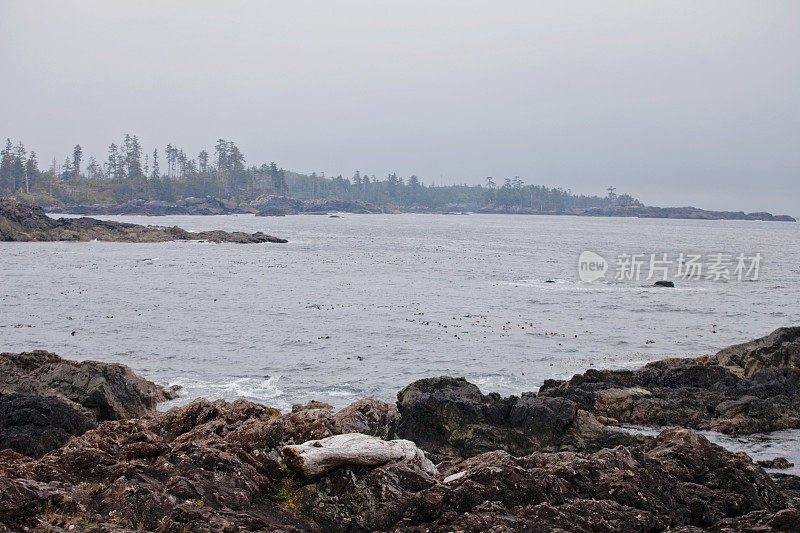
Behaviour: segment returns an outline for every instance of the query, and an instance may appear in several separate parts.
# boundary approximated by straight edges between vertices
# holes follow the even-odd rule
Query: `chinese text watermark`
[[[759,278],[762,256],[760,252],[750,253],[734,253],[718,252],[705,254],[695,253],[683,253],[673,254],[663,253],[635,254],[621,253],[616,255],[612,263],[599,254],[591,251],[584,251],[577,262],[580,281],[590,282],[602,279],[609,279],[617,281],[662,281],[671,280],[754,281]]]

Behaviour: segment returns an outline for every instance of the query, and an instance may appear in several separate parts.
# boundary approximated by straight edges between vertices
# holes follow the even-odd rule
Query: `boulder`
[[[39,350],[33,352],[11,353],[0,353],[0,394],[14,393],[58,398],[75,408],[87,414],[96,422],[139,417],[156,407],[156,403],[177,397],[172,389],[166,389],[138,376],[126,365],[90,361],[78,362],[66,360],[53,353]]]
[[[727,367],[743,376],[748,377],[765,370],[775,368],[791,368],[800,369],[800,327],[786,327],[777,329],[768,335],[748,342],[724,348],[711,357],[710,361],[714,364]]]
[[[16,394],[0,394],[0,449],[10,449],[21,454],[36,458],[40,457],[49,451],[63,446],[71,436],[78,436],[95,427],[96,423],[92,418],[71,404],[57,398]]]
[[[533,393],[504,398],[495,393],[485,395],[474,385],[464,379],[443,376],[418,380],[397,393],[400,416],[397,432],[398,436],[412,441],[425,450],[437,454],[468,457],[489,451],[501,449],[518,456],[541,450],[589,450],[604,446],[610,441],[622,442],[634,437],[609,432],[591,415],[579,409],[575,401],[563,398],[538,397]]]
[[[800,332],[800,328],[782,328],[761,339],[722,350],[714,356],[705,356],[694,359],[669,359],[650,363],[639,370],[590,370],[567,381],[546,380],[538,392],[540,397],[569,399],[585,410],[604,420],[641,425],[676,425],[705,430],[714,430],[729,434],[746,434],[800,427]]]
[[[788,469],[793,467],[794,463],[789,462],[785,457],[778,457],[768,460],[761,460],[757,461],[758,465],[764,468],[781,469]]]

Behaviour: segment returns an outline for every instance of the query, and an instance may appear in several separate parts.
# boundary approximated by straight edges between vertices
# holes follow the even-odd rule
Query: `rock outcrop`
[[[84,241],[95,240],[119,242],[157,242],[183,240],[200,240],[216,242],[251,243],[285,243],[289,241],[259,232],[252,234],[220,231],[188,232],[178,227],[144,226],[127,223],[99,220],[91,218],[61,218],[57,220],[47,216],[41,207],[2,197],[0,201],[0,241]]]
[[[714,364],[725,367],[737,374],[748,378],[759,372],[771,369],[789,368],[800,369],[800,327],[788,327],[775,330],[767,336],[744,343],[724,348],[708,359],[704,358],[700,361],[709,364]]]
[[[715,355],[691,359],[670,359],[651,363],[640,369],[631,371],[590,370],[567,381],[546,380],[538,396],[573,400],[579,407],[609,422],[652,425],[676,425],[704,430],[709,429],[731,434],[744,434],[800,427],[800,328],[782,328],[761,339],[724,349]]]
[[[34,458],[65,444],[70,437],[80,435],[104,421],[139,417],[156,407],[155,403],[176,397],[174,390],[163,388],[138,376],[129,368],[123,365],[88,361],[79,363],[62,359],[58,355],[43,351],[0,354],[0,449],[7,448]]]
[[[24,451],[0,450],[0,532],[11,531],[216,531],[392,531],[397,532],[510,531],[796,531],[800,520],[800,477],[782,474],[771,476],[745,454],[729,452],[689,429],[672,428],[655,437],[634,436],[604,427],[616,415],[655,424],[677,419],[689,425],[734,429],[776,426],[779,415],[789,421],[800,385],[795,377],[797,332],[787,329],[704,358],[661,361],[630,372],[590,371],[567,382],[549,382],[539,393],[507,397],[484,393],[462,378],[441,377],[420,380],[399,391],[397,406],[372,399],[361,400],[339,411],[319,401],[295,406],[287,414],[249,401],[198,400],[165,412],[153,411],[155,403],[172,395],[121,366],[95,362],[73,363],[46,352],[0,355],[0,445]],[[776,461],[764,465],[779,468],[789,461]]]
[[[438,463],[438,474],[407,461],[392,461],[377,467],[344,465],[312,478],[297,475],[283,463],[280,452],[284,445],[322,439],[342,425],[360,424],[361,407],[339,417],[324,405],[312,404],[285,414],[241,399],[233,402],[198,400],[186,406],[147,414],[139,419],[108,422],[35,461],[9,451],[0,452],[0,523],[10,530],[177,531],[476,531],[481,530],[504,531],[659,531],[679,527],[716,529],[725,524],[746,524],[768,531],[796,523],[800,514],[776,483],[745,455],[728,452],[689,430],[669,430],[644,445],[605,449],[589,455],[538,452],[519,458],[499,450],[467,458],[451,457]]]
[[[0,450],[7,449],[35,458],[40,457],[49,451],[63,446],[71,436],[78,436],[96,427],[96,420],[71,404],[58,398],[15,394],[0,394]]]
[[[776,215],[766,212],[755,212],[751,213],[739,212],[706,210],[693,207],[664,207],[633,205],[612,205],[604,207],[595,207],[581,210],[575,213],[584,216],[631,217],[646,218],[689,219],[708,220],[750,220],[796,222],[793,217],[786,215]]]
[[[0,394],[14,393],[58,398],[88,414],[96,421],[114,420],[140,417],[156,407],[156,403],[177,397],[175,391],[161,387],[137,375],[125,365],[92,361],[77,362],[64,359],[53,353],[39,350],[30,352],[0,354]]]
[[[385,209],[361,201],[333,199],[303,200],[284,196],[264,195],[250,202],[249,207],[253,209],[258,216],[279,216],[306,213],[313,214],[325,214],[331,212],[343,212],[359,214],[385,213]]]
[[[398,393],[398,406],[401,416],[397,432],[398,436],[412,441],[425,450],[440,455],[456,455],[467,457],[494,450],[504,450],[514,455],[522,455],[541,450],[595,450],[606,446],[632,442],[637,437],[608,430],[590,414],[579,408],[577,402],[564,398],[537,397],[533,392],[504,398],[495,393],[483,395],[477,387],[463,379],[444,376],[419,380],[406,387]]]
[[[147,200],[134,200],[114,205],[77,205],[65,206],[57,205],[49,206],[51,212],[65,213],[85,215],[144,215],[153,216],[176,215],[220,215],[252,211],[242,210],[236,202],[209,197],[198,198],[193,196],[174,202]]]

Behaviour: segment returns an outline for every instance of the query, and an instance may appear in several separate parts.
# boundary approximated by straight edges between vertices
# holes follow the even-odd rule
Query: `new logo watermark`
[[[614,256],[613,269],[609,278],[618,281],[664,281],[671,280],[754,281],[759,279],[762,257],[761,253],[737,253],[716,252],[707,254],[691,253],[682,253],[674,254],[664,253],[636,254],[620,253]],[[606,274],[611,268],[612,263],[598,253],[588,250],[581,253],[578,259],[578,272],[580,280],[587,283],[606,278]]]
[[[582,282],[592,282],[604,277],[608,269],[608,263],[603,257],[596,253],[591,251],[585,251],[580,254],[579,261],[579,277]]]

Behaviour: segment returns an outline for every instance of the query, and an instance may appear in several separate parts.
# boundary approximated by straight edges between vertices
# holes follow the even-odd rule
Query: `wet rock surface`
[[[199,232],[189,232],[177,227],[143,226],[134,224],[110,221],[103,221],[91,218],[62,218],[57,220],[47,216],[41,207],[2,197],[0,201],[0,241],[86,241],[95,240],[119,242],[157,242],[181,240],[203,240],[215,242],[250,243],[284,243],[288,240],[260,233],[251,234],[240,232],[211,231]]]
[[[731,434],[744,434],[800,427],[800,328],[782,328],[761,339],[721,350],[718,354],[694,359],[672,359],[651,363],[638,370],[628,371],[590,370],[567,381],[547,380],[539,391],[539,396],[572,400],[581,408],[611,423],[624,423],[648,425],[676,425]]]
[[[777,457],[772,459],[766,460],[760,460],[756,463],[764,468],[781,469],[788,469],[794,466],[794,463],[789,462],[785,457]]]

